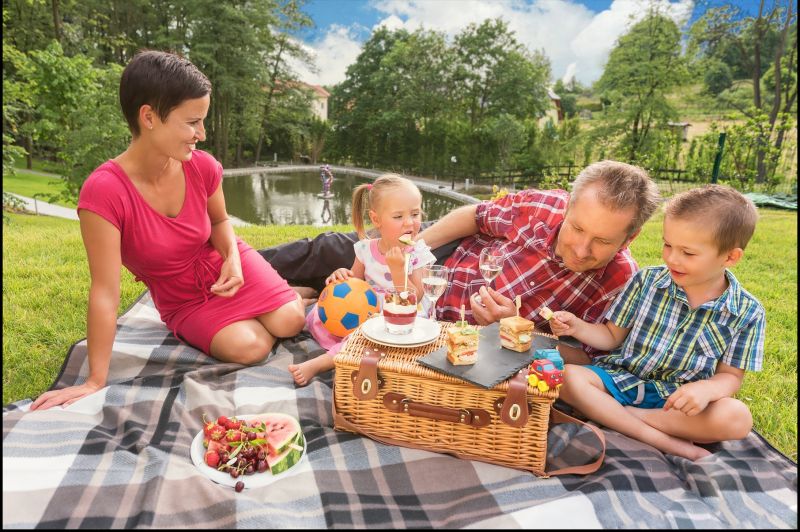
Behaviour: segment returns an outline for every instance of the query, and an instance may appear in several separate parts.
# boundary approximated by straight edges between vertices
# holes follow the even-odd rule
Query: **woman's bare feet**
[[[333,369],[334,365],[332,356],[327,353],[298,364],[289,364],[288,369],[292,374],[295,383],[299,386],[306,386],[310,380],[319,373],[323,371],[327,371]]]
[[[304,305],[307,306],[316,302],[317,301],[318,293],[316,290],[310,287],[300,286],[292,286],[291,288],[297,293],[301,296]]]

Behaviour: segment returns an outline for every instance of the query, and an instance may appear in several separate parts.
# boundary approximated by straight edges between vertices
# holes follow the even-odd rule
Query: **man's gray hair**
[[[612,160],[605,160],[588,165],[577,177],[573,184],[569,204],[570,208],[588,186],[597,185],[596,189],[599,201],[609,209],[618,210],[635,209],[635,215],[627,231],[629,237],[635,234],[653,214],[661,203],[661,197],[657,186],[646,171],[640,167]]]

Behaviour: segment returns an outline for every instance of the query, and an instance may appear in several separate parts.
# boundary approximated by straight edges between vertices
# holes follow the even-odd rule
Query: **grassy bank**
[[[3,230],[3,404],[36,396],[48,388],[56,377],[70,345],[85,336],[86,301],[89,281],[85,255],[77,222],[46,217],[11,215],[11,222]],[[744,259],[734,270],[737,277],[765,306],[768,318],[765,363],[762,372],[747,374],[738,397],[749,405],[754,415],[756,429],[780,450],[797,460],[797,213],[762,209],[759,225]],[[325,230],[350,230],[346,226],[323,228],[304,226],[262,227],[236,228],[237,234],[254,247],[261,248],[317,234]],[[642,266],[660,264],[661,216],[649,221],[631,248]],[[123,269],[120,313],[129,306],[145,288]]]
[[[14,174],[3,175],[3,190],[6,192],[12,192],[26,197],[35,198],[36,194],[51,195],[58,194],[64,190],[64,186],[63,181],[56,177],[40,175],[24,170],[16,169]],[[76,207],[77,203],[73,201],[65,201],[61,199],[52,203],[66,207]],[[43,201],[51,202],[45,197],[41,197]]]

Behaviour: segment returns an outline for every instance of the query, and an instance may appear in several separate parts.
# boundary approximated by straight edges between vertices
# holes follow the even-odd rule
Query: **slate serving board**
[[[530,364],[537,349],[551,349],[557,347],[557,340],[534,334],[531,349],[526,352],[518,352],[502,348],[499,335],[499,323],[495,323],[479,329],[480,339],[478,347],[478,353],[477,362],[472,365],[462,365],[456,366],[447,361],[447,348],[444,347],[416,360],[421,364],[431,369],[459,378],[483,388],[490,389],[499,383],[513,376],[516,372]]]

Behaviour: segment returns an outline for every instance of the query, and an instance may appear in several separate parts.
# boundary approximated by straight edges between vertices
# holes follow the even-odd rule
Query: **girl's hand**
[[[91,394],[102,388],[102,387],[88,381],[83,384],[62,389],[48,391],[39,396],[30,406],[30,410],[45,410],[55,406],[62,405],[66,407],[82,398]]]
[[[244,282],[240,261],[238,255],[232,255],[228,256],[223,263],[220,271],[220,275],[217,281],[210,287],[210,291],[214,294],[223,297],[231,297],[243,286]]]
[[[688,416],[694,416],[705,410],[710,400],[709,394],[704,391],[708,389],[701,380],[697,382],[688,383],[681,386],[672,394],[668,397],[663,407],[664,412],[673,409],[677,410]]]
[[[396,246],[389,249],[385,256],[387,264],[391,270],[393,269],[397,269],[402,271],[405,265],[405,254],[402,248]]]
[[[353,272],[349,269],[345,268],[340,268],[336,270],[326,279],[325,284],[327,285],[333,282],[346,280],[354,276]]]
[[[558,336],[574,336],[582,320],[573,314],[567,311],[555,311],[549,322],[552,333]]]

